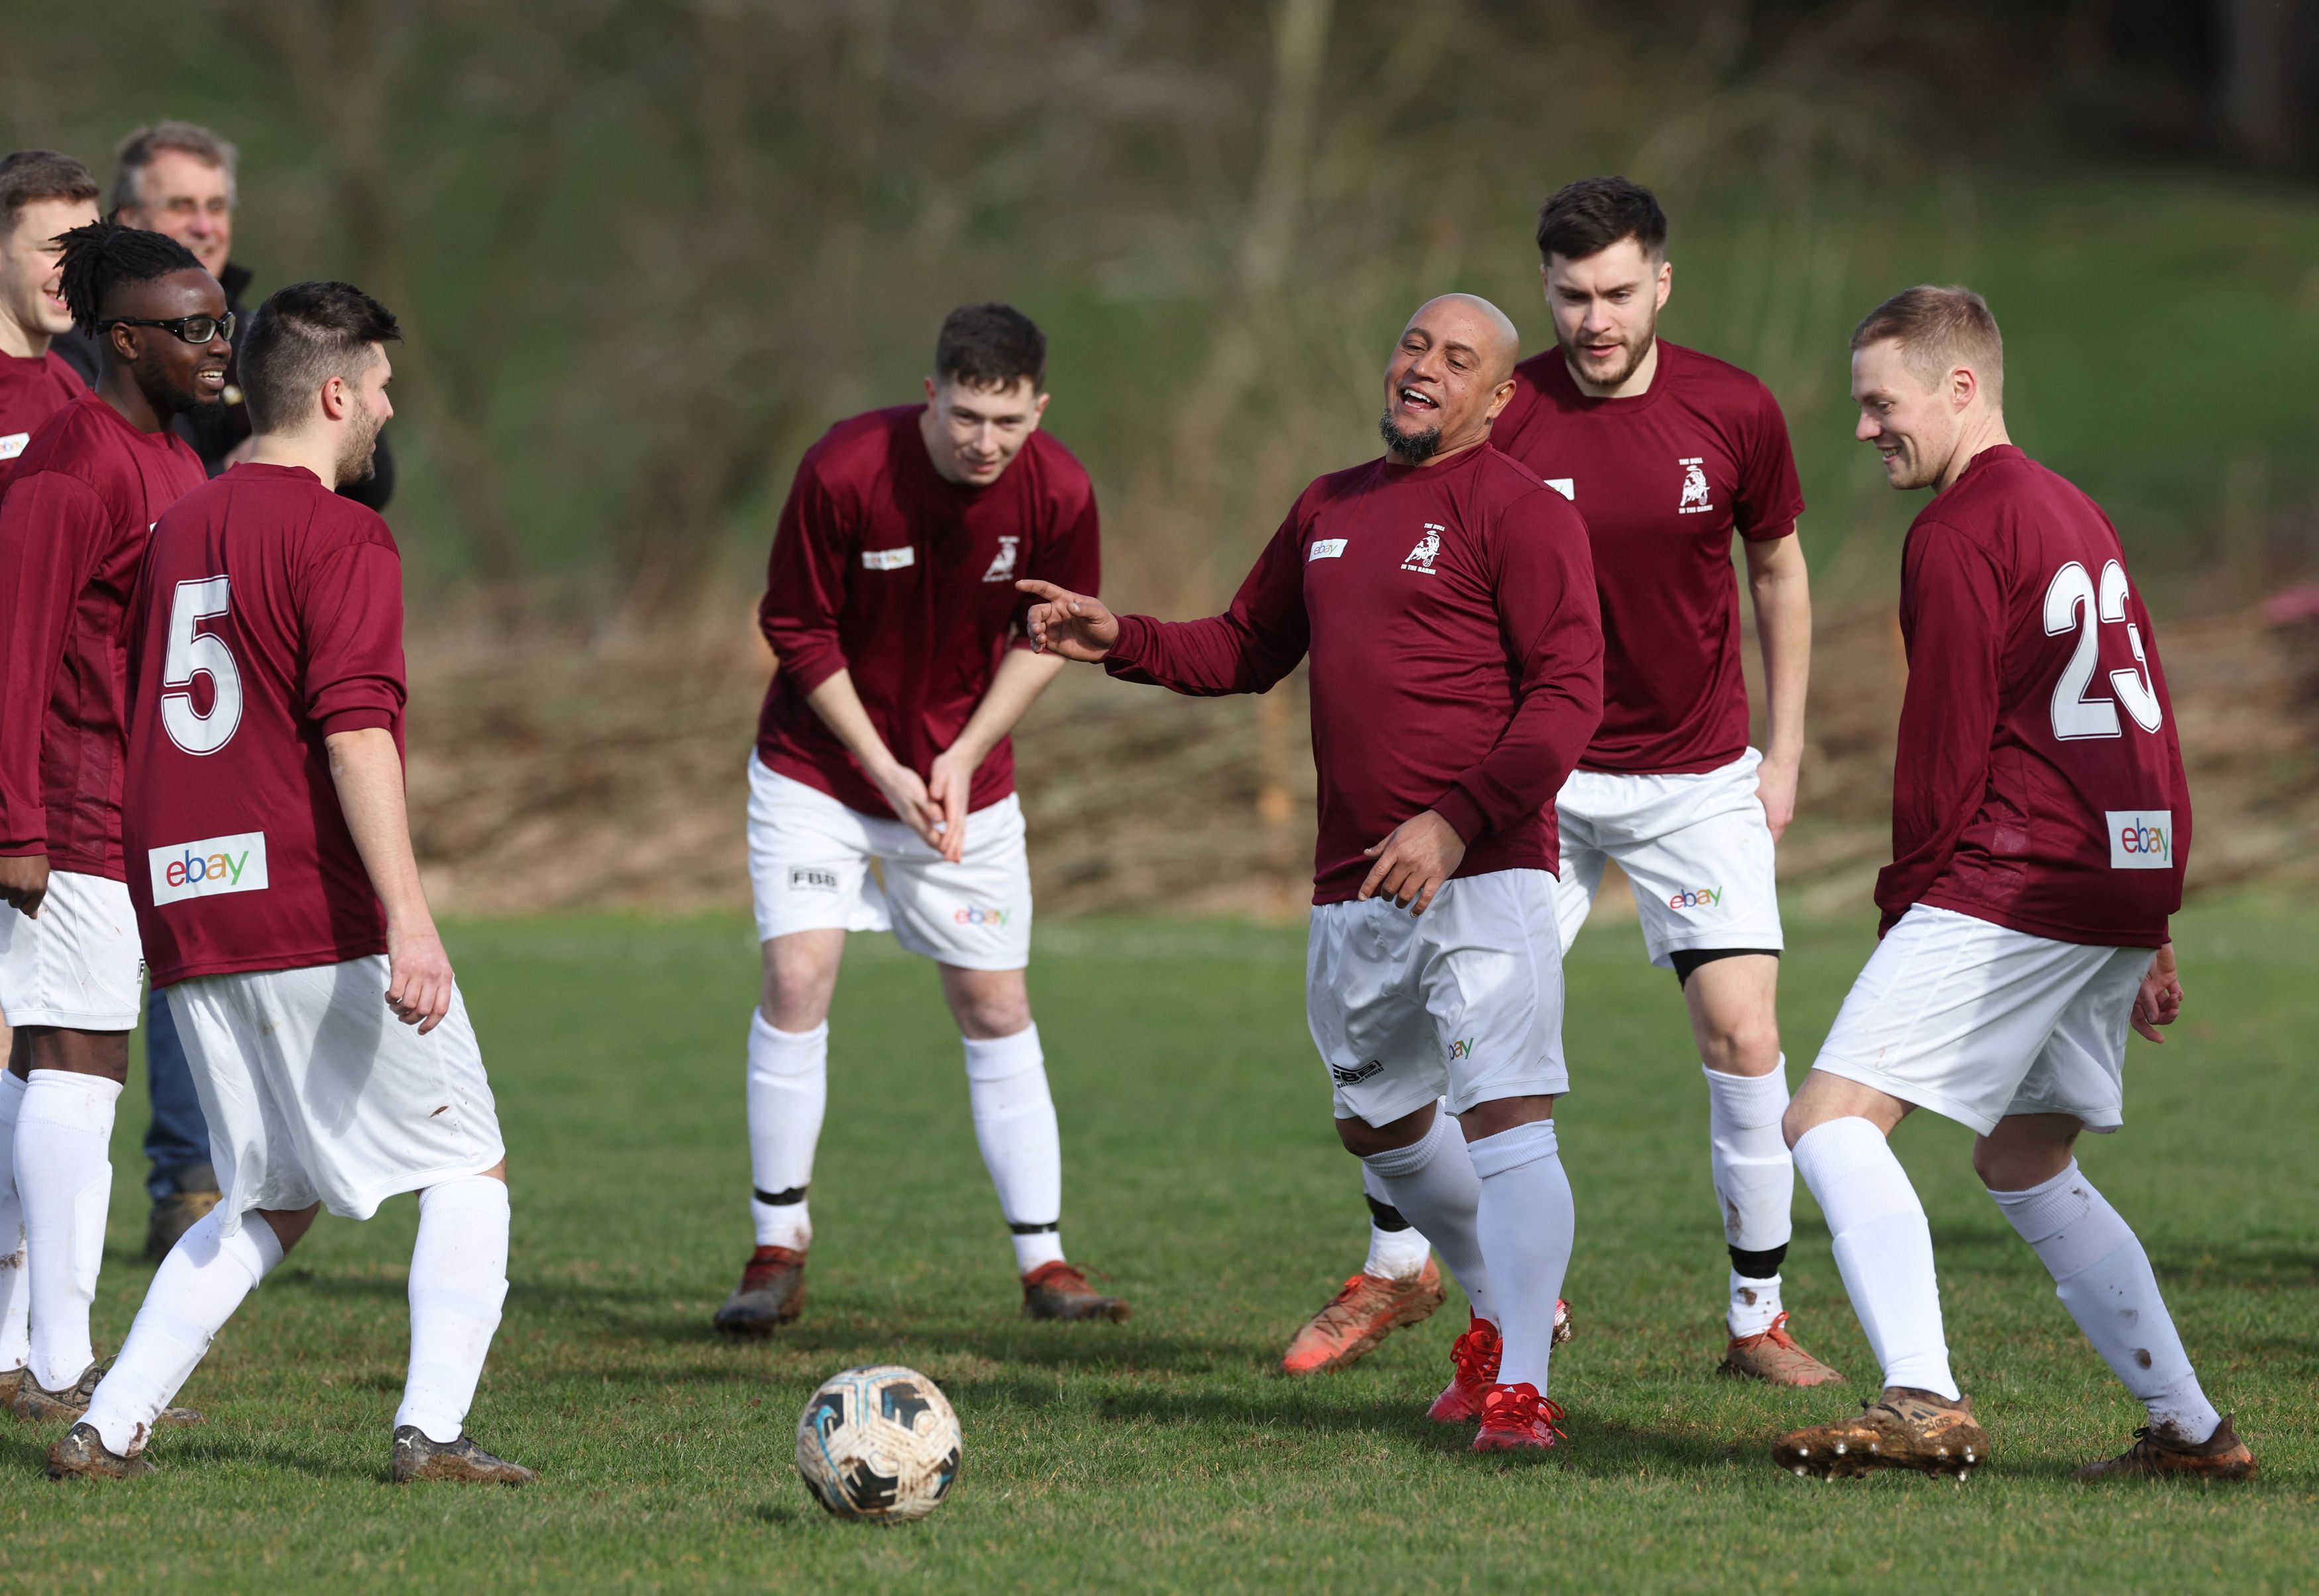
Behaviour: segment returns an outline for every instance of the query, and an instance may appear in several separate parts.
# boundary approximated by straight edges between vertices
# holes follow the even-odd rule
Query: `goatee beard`
[[[1440,448],[1443,434],[1438,426],[1415,434],[1403,434],[1395,428],[1392,413],[1389,410],[1380,415],[1379,431],[1388,450],[1404,463],[1412,464],[1421,464],[1433,456]]]

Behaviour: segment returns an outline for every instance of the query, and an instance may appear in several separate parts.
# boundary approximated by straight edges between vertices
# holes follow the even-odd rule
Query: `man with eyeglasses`
[[[30,1291],[30,1357],[11,1393],[15,1412],[36,1420],[78,1418],[99,1379],[88,1327],[111,1187],[110,1136],[140,1008],[142,957],[129,894],[122,831],[127,681],[126,608],[154,521],[205,478],[198,457],[168,424],[221,402],[234,325],[222,287],[184,245],[159,234],[98,221],[66,232],[60,287],[77,326],[97,339],[104,359],[96,388],[64,407],[31,440],[0,502],[0,591],[10,595],[10,625],[0,643],[0,1005],[17,1027],[10,1069],[24,1084],[13,1149]]]
[[[238,197],[236,147],[203,127],[183,121],[165,120],[131,132],[119,146],[111,202],[113,221],[169,236],[186,247],[224,288],[229,310],[239,313],[254,274],[230,258]],[[146,1187],[152,1201],[145,1256],[158,1262],[219,1197],[207,1128],[168,1005],[157,997],[148,1003],[147,1038],[152,1116],[143,1146],[150,1166]],[[198,454],[207,474],[213,477],[247,455],[251,428],[236,366],[230,358],[221,403],[203,414],[176,417],[170,428]],[[383,511],[393,491],[393,459],[382,434],[369,473],[338,491],[373,510]],[[58,347],[91,383],[97,380],[101,363],[96,342],[74,332],[59,339]]]

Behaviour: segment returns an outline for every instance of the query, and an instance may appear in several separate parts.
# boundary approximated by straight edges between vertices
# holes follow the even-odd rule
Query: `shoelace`
[[[1776,1315],[1771,1325],[1755,1339],[1769,1341],[1774,1345],[1788,1350],[1801,1350],[1784,1329],[1789,1318],[1789,1313],[1783,1311]]]
[[[1539,1394],[1526,1384],[1494,1388],[1484,1411],[1484,1423],[1488,1428],[1533,1428],[1543,1420],[1549,1433],[1558,1439],[1567,1439],[1566,1433],[1559,1427],[1566,1413],[1558,1403]]]
[[[1470,1384],[1493,1384],[1501,1364],[1502,1344],[1494,1330],[1486,1325],[1478,1325],[1455,1339],[1451,1350],[1453,1366],[1459,1378]]]

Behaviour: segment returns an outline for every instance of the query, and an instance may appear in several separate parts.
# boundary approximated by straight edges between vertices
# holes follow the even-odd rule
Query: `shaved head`
[[[1404,463],[1417,464],[1463,451],[1487,440],[1491,423],[1511,398],[1520,350],[1518,331],[1510,319],[1492,302],[1472,294],[1453,292],[1421,304],[1405,327],[1386,374],[1386,410],[1379,427],[1389,451]]]

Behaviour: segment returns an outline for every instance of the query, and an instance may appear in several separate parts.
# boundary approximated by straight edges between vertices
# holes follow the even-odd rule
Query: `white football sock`
[[[1474,1316],[1495,1324],[1499,1322],[1490,1275],[1476,1231],[1480,1186],[1469,1152],[1455,1121],[1445,1112],[1437,1112],[1429,1132],[1412,1146],[1365,1157],[1361,1162],[1388,1193],[1393,1204],[1431,1242],[1467,1298]]]
[[[221,1213],[214,1209],[188,1228],[158,1268],[118,1358],[99,1384],[86,1417],[112,1452],[126,1456],[143,1450],[155,1420],[175,1397],[229,1319],[283,1257],[283,1249],[270,1225],[254,1211],[244,1214],[234,1236],[221,1235]]]
[[[1835,1258],[1861,1325],[1881,1366],[1883,1384],[1926,1390],[1954,1402],[1960,1395],[1950,1369],[1927,1219],[1902,1167],[1876,1125],[1863,1118],[1844,1116],[1807,1131],[1794,1148],[1794,1163],[1821,1207],[1831,1232]]]
[[[1011,1231],[1018,1273],[1026,1275],[1065,1256],[1060,1239],[1061,1168],[1058,1122],[1044,1068],[1036,1023],[1011,1036],[989,1040],[962,1039],[972,1120],[979,1148]]]
[[[476,1176],[442,1182],[420,1193],[420,1220],[411,1267],[409,1292],[411,1322],[411,1349],[403,1397],[393,1426],[416,1425],[431,1440],[447,1443],[459,1438],[506,1299],[510,1213],[509,1188],[502,1179]]]
[[[2196,1444],[2212,1437],[2221,1416],[2201,1391],[2142,1245],[2128,1225],[2072,1161],[2061,1174],[2028,1190],[1989,1194],[2024,1240],[2031,1245],[2056,1281],[2056,1294],[2101,1357],[2149,1412],[2152,1427]]]
[[[0,1374],[25,1367],[30,1351],[30,1288],[23,1220],[14,1172],[14,1141],[26,1082],[0,1068]]]
[[[19,1110],[15,1150],[16,1177],[25,1230],[31,1303],[30,1370],[41,1386],[54,1391],[74,1384],[95,1359],[88,1321],[101,1262],[110,1195],[109,1142],[122,1084],[104,1078],[51,1069],[32,1070]]]
[[[1416,1277],[1422,1270],[1430,1255],[1430,1244],[1421,1231],[1403,1215],[1398,1230],[1386,1230],[1375,1215],[1377,1208],[1393,1209],[1391,1198],[1376,1175],[1363,1166],[1363,1188],[1373,1213],[1369,1247],[1363,1273],[1382,1279],[1403,1281]]]
[[[1794,1165],[1780,1128],[1789,1098],[1783,1054],[1774,1072],[1760,1077],[1741,1077],[1702,1068],[1710,1093],[1710,1169],[1729,1247],[1750,1252],[1773,1252],[1785,1248],[1791,1239]],[[1733,1270],[1726,1320],[1733,1337],[1755,1335],[1768,1330],[1782,1310],[1779,1276],[1745,1277]]]
[[[826,1022],[804,1033],[792,1033],[775,1029],[760,1010],[753,1013],[749,1034],[746,1102],[754,1190],[751,1204],[757,1246],[781,1246],[802,1253],[810,1246],[811,1228],[806,1195],[826,1111],[828,1030]],[[787,1202],[767,1202],[769,1197],[789,1197]]]
[[[1475,1141],[1468,1148],[1480,1186],[1477,1231],[1502,1316],[1498,1321],[1502,1347],[1500,1384],[1528,1384],[1547,1394],[1555,1312],[1573,1250],[1575,1204],[1567,1176],[1559,1159],[1557,1134],[1553,1121],[1541,1119]]]

